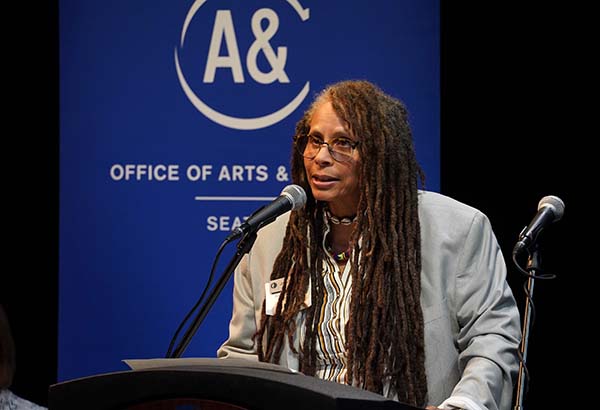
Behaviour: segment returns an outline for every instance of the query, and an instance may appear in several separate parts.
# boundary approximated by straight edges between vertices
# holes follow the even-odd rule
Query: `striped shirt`
[[[322,245],[327,257],[323,262],[324,297],[319,319],[318,327],[317,356],[317,365],[316,376],[322,379],[347,384],[347,358],[345,346],[346,342],[345,328],[349,315],[352,279],[350,274],[351,257],[347,262],[342,271],[327,249],[325,239],[330,229],[326,221]]]

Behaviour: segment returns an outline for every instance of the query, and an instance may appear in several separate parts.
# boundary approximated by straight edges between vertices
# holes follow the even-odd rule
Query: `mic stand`
[[[226,268],[226,269],[216,284],[198,313],[196,317],[184,335],[181,341],[171,354],[171,358],[179,358],[184,352],[198,328],[205,318],[209,311],[227,283],[232,274],[244,255],[249,252],[255,241],[257,236],[256,231],[250,231],[242,237],[238,243],[236,252]]]
[[[519,350],[521,357],[519,368],[517,384],[517,393],[514,410],[523,410],[522,402],[524,397],[525,381],[526,376],[525,373],[528,345],[529,333],[531,325],[532,303],[534,287],[534,282],[535,272],[539,269],[540,261],[539,253],[537,245],[535,245],[532,250],[528,259],[527,266],[527,272],[529,273],[526,291],[526,300],[525,304],[521,344]]]

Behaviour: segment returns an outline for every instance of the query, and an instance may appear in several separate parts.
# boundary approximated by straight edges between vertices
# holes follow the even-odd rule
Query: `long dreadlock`
[[[400,101],[388,95],[375,85],[366,81],[344,81],[329,86],[318,96],[296,126],[295,137],[308,134],[312,113],[322,102],[330,101],[336,113],[347,125],[349,132],[361,140],[358,148],[361,161],[359,176],[361,191],[357,212],[357,222],[350,241],[355,250],[351,267],[352,285],[350,316],[346,328],[347,339],[348,383],[382,394],[385,384],[389,384],[390,392],[397,394],[400,401],[418,406],[425,405],[427,392],[424,362],[424,325],[420,302],[421,243],[417,201],[418,183],[424,184],[424,175],[416,160],[407,110]],[[306,190],[308,198],[306,207],[291,214],[285,235],[284,246],[275,261],[271,279],[285,278],[280,300],[285,300],[285,310],[279,302],[274,316],[266,316],[264,306],[261,324],[256,336],[260,361],[278,362],[286,341],[292,350],[298,315],[310,284],[313,304],[306,310],[304,340],[299,353],[301,372],[310,375],[316,374],[317,351],[316,347],[318,319],[323,303],[322,261],[325,254],[321,248],[323,231],[322,212],[324,204],[314,200],[305,173],[302,156],[292,150],[291,167],[293,180]]]

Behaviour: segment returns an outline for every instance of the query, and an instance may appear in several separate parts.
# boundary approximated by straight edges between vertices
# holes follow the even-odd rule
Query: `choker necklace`
[[[350,225],[355,222],[356,222],[357,218],[357,216],[351,217],[353,218],[347,217],[339,218],[331,214],[328,208],[325,208],[325,214],[328,220],[332,223],[336,225]]]

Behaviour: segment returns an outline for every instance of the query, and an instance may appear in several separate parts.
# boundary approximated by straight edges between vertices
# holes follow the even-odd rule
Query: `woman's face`
[[[358,150],[354,149],[351,156],[347,162],[340,162],[334,159],[324,144],[313,159],[304,158],[304,165],[306,173],[313,195],[317,200],[327,202],[332,213],[340,217],[354,215],[358,206],[359,196],[359,167],[360,161]],[[316,108],[311,119],[309,134],[325,142],[330,143],[338,138],[346,138],[352,141],[357,141],[346,128],[344,122],[338,117],[329,101],[325,101]]]

